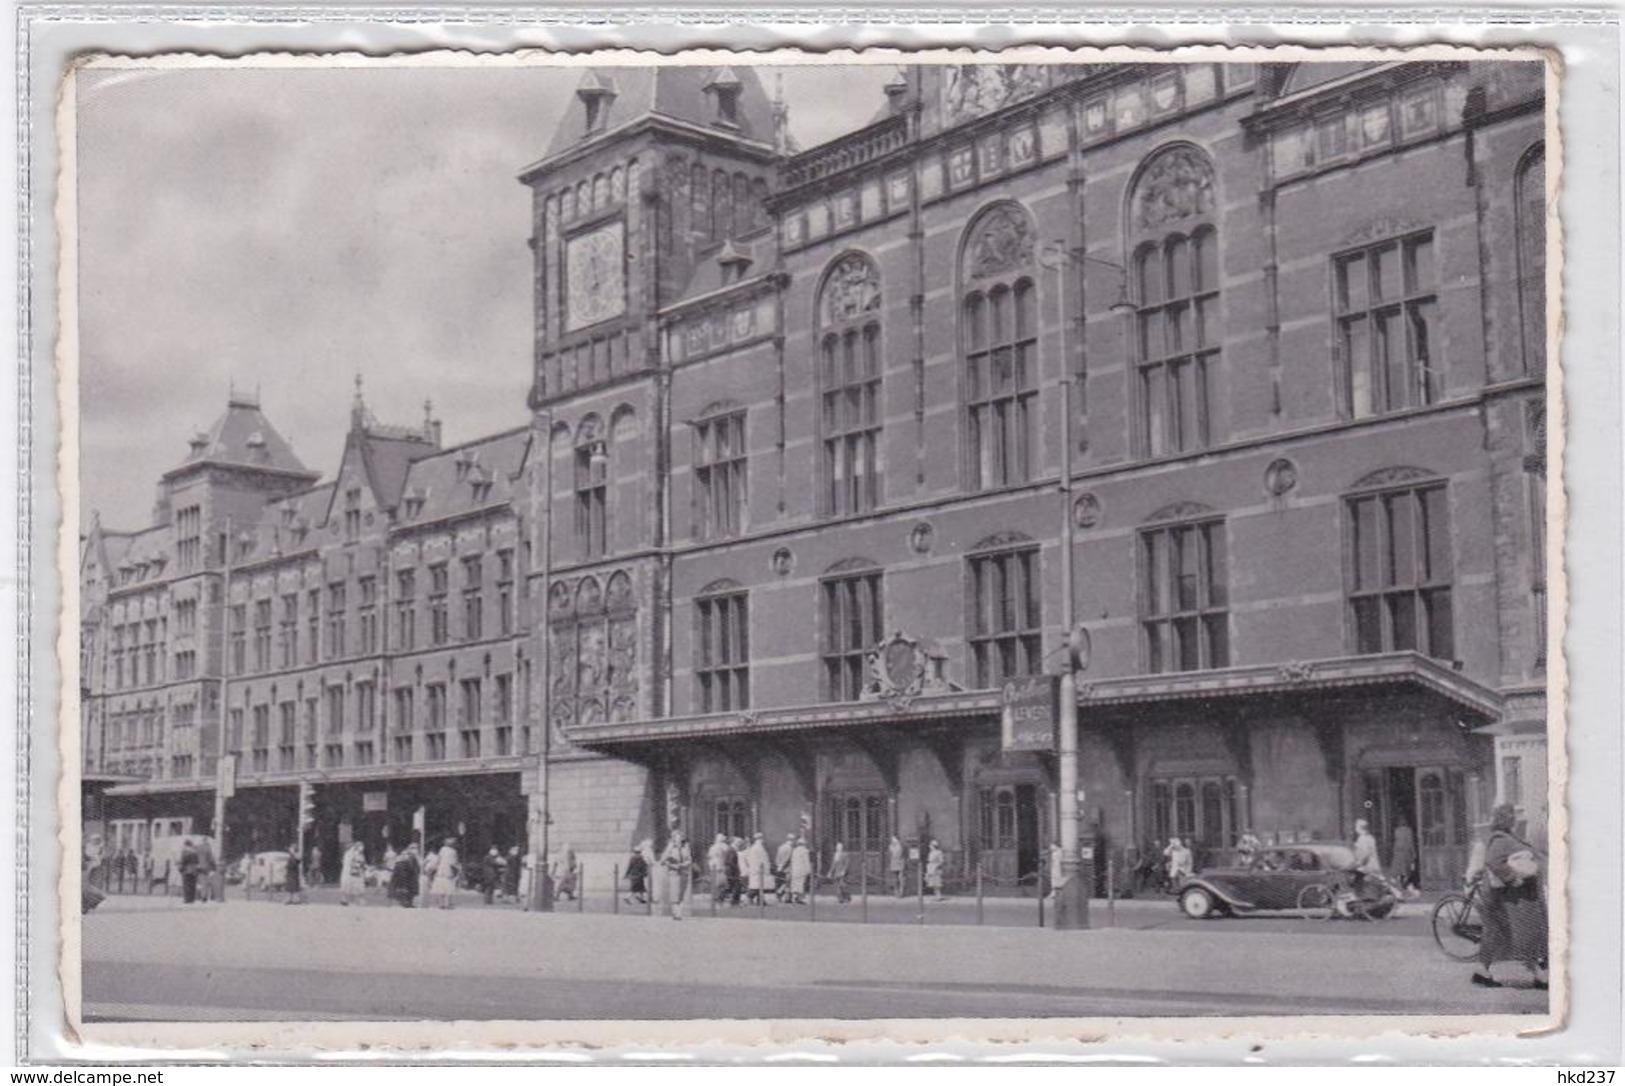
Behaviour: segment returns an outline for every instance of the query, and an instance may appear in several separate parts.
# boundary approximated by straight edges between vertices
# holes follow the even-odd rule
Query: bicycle
[[[1483,932],[1483,920],[1480,902],[1480,884],[1476,880],[1466,886],[1465,892],[1453,892],[1441,898],[1431,912],[1431,926],[1436,943],[1445,955],[1455,961],[1467,962],[1476,959]]]
[[[1328,920],[1335,918],[1356,919],[1370,921],[1384,919],[1392,913],[1398,902],[1398,894],[1387,880],[1379,876],[1366,875],[1366,883],[1376,888],[1376,895],[1357,892],[1348,880],[1341,879],[1331,882],[1311,884],[1300,890],[1296,903],[1299,914],[1305,919]]]

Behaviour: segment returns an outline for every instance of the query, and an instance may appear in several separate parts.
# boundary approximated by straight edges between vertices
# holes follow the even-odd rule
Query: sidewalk
[[[511,978],[514,983],[580,984],[595,992],[665,979],[704,989],[761,991],[765,1007],[776,991],[829,992],[837,1005],[840,989],[895,993],[899,1014],[906,1014],[910,992],[1007,993],[1013,1012],[1035,1000],[1056,1008],[1107,1003],[1119,1014],[1372,1013],[1535,1013],[1546,1009],[1545,993],[1517,986],[1488,992],[1468,985],[1469,966],[1446,959],[1428,941],[1381,924],[1344,925],[1355,937],[1327,938],[1325,924],[1303,924],[1285,931],[1205,922],[1177,930],[1120,928],[1071,933],[1007,926],[810,924],[789,918],[744,924],[674,923],[666,918],[559,913],[538,915],[503,909],[291,908],[265,901],[214,907],[142,908],[85,916],[83,946],[88,978],[144,966],[199,975],[225,970],[302,971],[342,977]],[[379,980],[377,991],[393,990],[397,982]]]

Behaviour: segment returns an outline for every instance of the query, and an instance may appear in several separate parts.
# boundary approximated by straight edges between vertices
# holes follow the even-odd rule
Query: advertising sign
[[[1002,746],[1005,751],[1051,752],[1055,750],[1059,714],[1058,677],[1043,675],[1006,681],[1003,689]]]

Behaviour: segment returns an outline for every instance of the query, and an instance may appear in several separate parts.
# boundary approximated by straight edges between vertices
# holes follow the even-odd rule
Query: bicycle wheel
[[[1432,911],[1431,924],[1434,938],[1441,951],[1451,959],[1464,962],[1476,959],[1482,935],[1482,919],[1476,902],[1457,892],[1441,898]]]
[[[1334,914],[1334,893],[1331,887],[1325,884],[1316,883],[1304,887],[1300,892],[1297,899],[1297,908],[1299,915],[1306,919],[1319,920],[1330,920]]]

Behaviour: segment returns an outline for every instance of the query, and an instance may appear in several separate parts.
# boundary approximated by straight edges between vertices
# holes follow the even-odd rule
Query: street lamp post
[[[552,417],[549,411],[538,411],[533,424],[534,455],[540,457],[540,470],[533,466],[530,476],[531,496],[531,552],[540,568],[539,589],[531,594],[531,617],[538,635],[533,642],[541,650],[533,653],[534,667],[539,677],[539,695],[532,703],[539,706],[540,748],[536,754],[535,778],[529,797],[530,847],[532,874],[526,907],[532,911],[554,911],[554,891],[549,868],[549,757],[551,742],[551,657],[547,610],[551,562],[552,513]]]
[[[1061,880],[1055,891],[1055,926],[1057,930],[1088,930],[1092,878],[1084,869],[1079,827],[1083,793],[1079,780],[1079,727],[1077,697],[1077,675],[1088,666],[1090,648],[1088,632],[1078,623],[1075,593],[1075,563],[1073,495],[1073,418],[1075,377],[1068,366],[1065,344],[1064,268],[1069,264],[1080,266],[1091,263],[1115,270],[1119,275],[1119,293],[1110,310],[1120,313],[1131,309],[1127,296],[1126,269],[1121,265],[1069,250],[1064,242],[1057,241],[1041,247],[1040,263],[1055,272],[1056,328],[1062,346],[1059,384],[1061,391],[1061,516],[1063,621],[1067,639],[1065,660],[1059,681],[1059,734],[1057,742],[1061,860]]]

